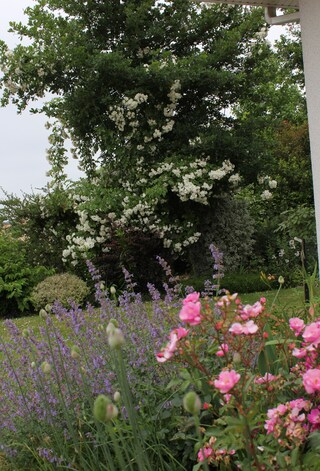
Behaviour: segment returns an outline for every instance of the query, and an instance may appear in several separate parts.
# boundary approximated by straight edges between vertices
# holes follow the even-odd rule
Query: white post
[[[311,155],[313,178],[314,196],[316,220],[317,234],[318,258],[318,270],[320,270],[320,0],[300,0],[300,19],[301,25],[303,54],[306,88],[308,115]]]

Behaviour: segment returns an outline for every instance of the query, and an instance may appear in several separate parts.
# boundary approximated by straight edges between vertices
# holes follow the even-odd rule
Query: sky
[[[18,116],[14,106],[10,105],[5,108],[0,108],[0,188],[7,193],[20,196],[41,190],[49,181],[45,173],[49,170],[49,165],[46,159],[46,149],[48,145],[48,132],[45,128],[46,117],[41,115],[32,115],[26,111]],[[32,0],[0,0],[0,39],[5,40],[11,49],[18,43],[18,39],[12,34],[8,33],[9,21],[24,21],[23,9],[34,4]],[[67,171],[69,178],[76,180],[82,175],[77,168],[77,162],[71,159]],[[277,39],[285,30],[279,26],[273,26],[269,35],[270,40]],[[0,200],[4,195],[0,190]]]

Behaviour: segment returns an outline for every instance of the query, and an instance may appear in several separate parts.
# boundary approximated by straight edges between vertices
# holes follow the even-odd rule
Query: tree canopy
[[[98,247],[108,250],[108,244],[116,232],[128,230],[140,231],[158,238],[164,247],[178,254],[197,242],[202,234],[203,220],[214,216],[208,211],[221,196],[234,192],[240,182],[245,183],[255,180],[265,161],[266,151],[262,137],[263,123],[279,122],[285,118],[286,111],[279,112],[279,102],[291,101],[286,113],[293,115],[299,107],[303,108],[299,87],[286,79],[276,55],[261,33],[264,22],[261,10],[225,5],[205,5],[186,0],[163,1],[145,0],[88,0],[81,2],[70,0],[35,0],[35,6],[26,9],[27,23],[12,23],[12,30],[28,41],[10,51],[3,41],[0,46],[0,57],[3,73],[0,84],[3,90],[2,106],[12,100],[20,112],[40,97],[54,96],[36,111],[45,113],[50,121],[51,130],[49,156],[56,181],[63,180],[63,167],[67,159],[63,141],[70,135],[74,146],[73,152],[88,177],[77,184],[72,197],[80,221],[73,233],[68,235],[69,247],[63,253],[71,257]]]

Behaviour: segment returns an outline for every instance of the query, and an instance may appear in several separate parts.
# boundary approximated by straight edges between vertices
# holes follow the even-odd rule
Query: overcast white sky
[[[46,173],[49,168],[45,155],[45,151],[48,146],[47,140],[48,132],[44,126],[46,120],[44,116],[38,115],[30,115],[27,111],[19,116],[13,106],[0,109],[0,186],[7,192],[19,195],[23,192],[30,193],[45,186],[48,181]],[[0,39],[4,40],[13,48],[17,42],[17,38],[7,32],[9,25],[9,21],[24,21],[23,9],[33,4],[33,0],[0,0]],[[80,173],[77,169],[77,163],[71,159],[68,172],[70,178],[75,179],[79,178]],[[283,31],[283,27],[272,27],[271,39],[278,38]],[[0,190],[0,199],[4,196]]]

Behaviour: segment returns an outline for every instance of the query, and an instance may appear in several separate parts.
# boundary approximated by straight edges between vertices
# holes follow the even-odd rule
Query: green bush
[[[246,293],[265,291],[271,289],[275,289],[279,286],[277,279],[270,280],[267,284],[261,277],[260,273],[246,272],[241,272],[237,273],[231,273],[224,276],[220,281],[220,288],[225,289],[232,293],[236,292],[241,294]],[[212,279],[212,275],[208,274],[199,277],[183,279],[182,284],[184,286],[192,286],[197,291],[201,292],[204,288],[204,284],[206,280],[212,281],[213,284],[217,281]]]
[[[223,196],[214,198],[209,212],[207,208],[203,214],[201,230],[202,235],[197,243],[191,246],[189,250],[189,260],[192,270],[195,275],[202,275],[209,272],[212,268],[213,262],[209,247],[213,243],[223,254],[223,259],[225,270],[231,271],[235,271],[249,264],[253,251],[253,235],[255,222],[250,215],[245,201],[226,196]]]
[[[231,292],[237,292],[241,294],[246,293],[265,291],[270,289],[274,289],[278,288],[279,284],[277,279],[268,280],[268,284],[262,279],[260,273],[241,272],[239,273],[234,273],[226,275],[221,281],[221,288],[227,289]]]
[[[0,232],[0,317],[17,317],[26,311],[32,310],[31,293],[35,286],[46,277],[53,274],[54,270],[45,267],[41,265],[32,265],[28,263],[26,244],[24,240],[18,239],[12,236],[9,228]]]
[[[56,301],[58,301],[65,307],[70,306],[71,301],[81,305],[89,294],[89,289],[85,282],[75,275],[67,273],[62,274],[58,274],[48,277],[36,286],[32,293],[32,299],[35,309],[40,309],[48,304],[52,304]]]

